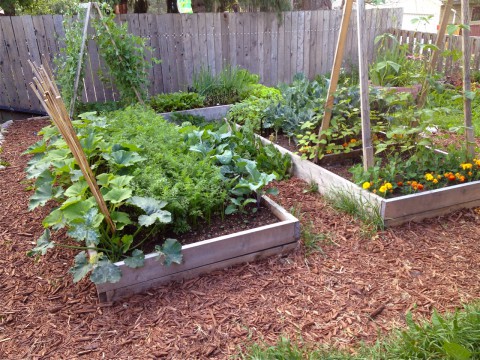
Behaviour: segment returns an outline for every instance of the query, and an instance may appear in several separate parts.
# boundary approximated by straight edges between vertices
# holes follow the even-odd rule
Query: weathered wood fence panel
[[[447,76],[461,76],[461,68],[462,58],[460,55],[462,50],[461,41],[461,36],[457,35],[446,35],[445,45],[444,49],[441,49],[444,55],[439,57],[437,68],[437,72],[444,74]],[[408,44],[408,50],[414,54],[426,56],[430,50],[422,49],[423,45],[431,44],[435,44],[437,36],[437,33],[428,33],[405,30],[394,29],[393,33],[397,36],[400,44]],[[471,69],[474,70],[480,71],[480,37],[470,36],[470,43],[472,55],[471,62]]]
[[[341,17],[341,11],[309,11],[285,12],[280,20],[275,13],[212,13],[152,15],[148,14],[131,14],[119,16],[116,21],[127,22],[129,31],[144,38],[154,50],[153,56],[162,60],[161,64],[154,64],[150,72],[149,94],[175,91],[185,89],[191,85],[194,74],[206,67],[216,74],[227,64],[240,66],[260,75],[260,81],[267,85],[276,85],[280,82],[290,82],[297,72],[304,72],[310,79],[320,73],[325,73],[331,70]],[[27,64],[28,58],[40,62],[47,61],[54,68],[53,59],[64,45],[65,32],[62,24],[62,15],[0,17],[0,108],[41,112],[42,108],[28,86],[33,76]],[[82,100],[86,102],[118,100],[119,96],[113,84],[95,41],[90,39],[87,45],[87,59],[84,78],[81,83],[83,88]],[[401,9],[375,9],[367,11],[368,57],[372,59],[374,52],[374,39],[378,34],[398,28],[402,17]],[[344,65],[356,65],[358,61],[355,16],[352,17]],[[88,34],[93,35],[94,31],[91,27]]]

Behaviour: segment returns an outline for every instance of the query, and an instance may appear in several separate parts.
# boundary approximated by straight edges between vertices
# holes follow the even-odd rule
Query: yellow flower
[[[467,170],[472,168],[472,164],[470,163],[464,163],[460,164],[460,166],[463,170]]]
[[[350,143],[354,143],[358,141],[354,138],[353,137],[350,141]]]
[[[427,173],[425,176],[425,178],[427,181],[431,181],[435,179],[434,178],[432,174],[431,173]]]
[[[468,176],[472,176],[474,174],[471,172],[472,171],[468,172]]]
[[[438,182],[438,180],[437,179],[433,179],[432,183],[433,181],[433,184],[437,184]]]
[[[362,186],[364,190],[365,189],[366,190],[370,188],[371,184],[370,186],[370,182],[364,182]]]
[[[391,188],[393,187],[391,183],[388,182],[383,185],[386,187],[387,190],[393,189]]]
[[[379,188],[379,192],[382,193],[386,193],[387,189],[385,185],[383,185]]]

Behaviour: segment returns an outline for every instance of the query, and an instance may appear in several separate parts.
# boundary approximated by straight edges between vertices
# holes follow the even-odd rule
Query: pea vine
[[[55,72],[56,76],[55,79],[61,90],[62,97],[66,104],[70,104],[72,97],[78,97],[80,93],[79,89],[77,89],[77,94],[74,94],[74,84],[78,63],[80,60],[80,52],[82,41],[82,36],[85,11],[79,11],[79,15],[76,19],[76,21],[72,21],[73,16],[73,12],[70,12],[65,15],[63,19],[63,25],[65,33],[65,45],[61,50],[59,54],[54,57]],[[84,64],[86,59],[86,54],[86,52],[81,60]],[[84,76],[85,71],[83,66],[80,78]]]
[[[114,83],[119,93],[123,103],[128,104],[144,101],[146,97],[149,71],[152,65],[160,61],[153,57],[147,61],[147,54],[152,53],[153,49],[145,45],[145,40],[128,32],[127,23],[119,24],[115,22],[115,16],[108,4],[102,3],[99,8],[102,15],[91,19],[95,32],[91,39],[95,40],[98,47],[100,56],[104,59]],[[77,94],[73,94],[74,90],[74,84],[78,63],[86,64],[86,53],[84,53],[83,59],[79,59],[82,42],[83,26],[85,18],[85,11],[77,9],[79,15],[72,21],[73,13],[67,14],[64,18],[63,24],[65,31],[65,45],[61,50],[59,55],[54,58],[54,62],[56,69],[56,80],[61,89],[62,96],[66,104],[70,104],[72,97],[79,97],[80,90],[77,90]],[[83,65],[80,78],[84,78],[85,68]]]
[[[150,62],[145,59],[148,52],[152,53],[153,49],[145,45],[145,40],[128,32],[127,23],[119,24],[114,21],[115,16],[108,5],[103,4],[101,8],[103,15],[95,19],[92,23],[96,31],[94,38],[99,48],[99,53],[105,61],[123,102],[128,103],[134,103],[138,101],[142,101],[146,98],[149,70],[153,63],[159,63],[158,59],[152,57]]]

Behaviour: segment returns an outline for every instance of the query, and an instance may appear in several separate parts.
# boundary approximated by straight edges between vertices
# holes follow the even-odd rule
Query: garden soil
[[[229,359],[253,342],[275,343],[280,336],[288,336],[308,343],[329,344],[354,351],[354,345],[361,341],[371,342],[391,329],[405,326],[405,316],[410,310],[416,318],[429,317],[434,308],[441,312],[451,311],[480,297],[479,209],[458,211],[447,216],[373,233],[355,219],[332,209],[321,196],[308,192],[308,185],[296,178],[277,184],[281,194],[274,199],[288,209],[294,208],[301,213],[302,224],[318,234],[320,250],[311,252],[303,245],[287,256],[275,257],[214,272],[185,282],[175,283],[111,304],[98,304],[94,285],[85,280],[74,285],[67,272],[72,263],[74,252],[57,248],[36,261],[25,255],[43,231],[41,221],[48,209],[40,209],[28,213],[29,184],[23,171],[29,157],[20,154],[37,139],[36,132],[46,123],[41,121],[16,121],[8,131],[0,158],[11,164],[0,172],[0,309],[0,359]]]

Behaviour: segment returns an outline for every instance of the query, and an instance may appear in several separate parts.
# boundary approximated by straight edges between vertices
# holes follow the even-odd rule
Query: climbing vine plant
[[[74,84],[78,63],[80,59],[80,52],[82,41],[83,24],[85,19],[85,11],[77,8],[75,12],[80,14],[75,18],[72,11],[64,15],[63,24],[65,35],[65,45],[61,50],[59,54],[54,57],[55,70],[55,79],[61,90],[61,94],[66,104],[69,104],[74,94]],[[83,78],[84,74],[84,68],[83,66],[80,78]],[[85,52],[82,61],[85,64],[86,56]],[[77,88],[77,93],[75,96],[78,98],[80,92]],[[71,21],[73,17],[75,21]]]
[[[154,50],[150,47],[146,46],[144,39],[128,32],[127,23],[119,24],[114,21],[115,16],[108,5],[104,4],[100,7],[104,15],[95,19],[92,23],[95,29],[96,34],[94,37],[99,48],[99,53],[105,61],[123,102],[128,103],[132,103],[144,100],[147,94],[147,89],[149,70],[152,65],[160,61],[153,57],[147,62],[147,55]]]
[[[145,40],[138,36],[129,33],[126,23],[120,24],[114,21],[115,16],[108,4],[103,3],[99,7],[102,14],[101,16],[91,9],[95,17],[90,20],[95,30],[94,34],[90,39],[95,40],[98,47],[100,56],[104,59],[112,79],[120,95],[122,103],[129,104],[144,100],[147,95],[147,88],[149,71],[152,65],[160,61],[151,56],[147,62],[147,57],[152,54],[153,49],[145,45]],[[77,9],[79,15],[72,20],[72,14],[66,15],[63,23],[65,31],[65,45],[58,56],[54,60],[56,67],[56,81],[60,86],[63,99],[68,104],[74,96],[79,97],[80,90],[74,95],[74,84],[82,41],[82,34],[85,17],[85,10]],[[86,53],[81,61],[83,65],[80,78],[83,78],[86,61]]]

